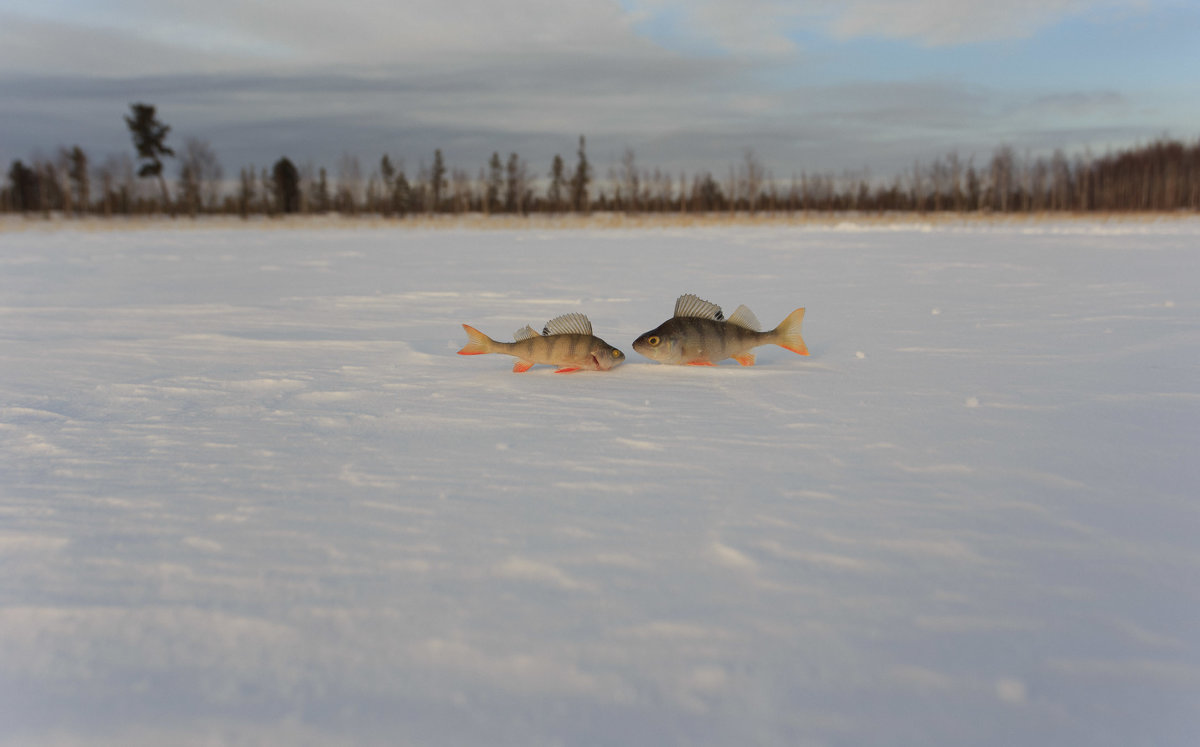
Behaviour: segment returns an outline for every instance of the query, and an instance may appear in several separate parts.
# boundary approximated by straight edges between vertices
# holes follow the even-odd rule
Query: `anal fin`
[[[525,360],[518,360],[514,365],[512,371],[516,373],[520,373],[528,371],[534,364],[534,362]]]
[[[716,364],[710,361],[704,360],[693,360],[695,361],[690,361],[685,365],[696,366],[715,366]]]
[[[732,356],[734,360],[743,366],[754,366],[756,361],[755,355],[752,353],[744,353],[744,354]]]

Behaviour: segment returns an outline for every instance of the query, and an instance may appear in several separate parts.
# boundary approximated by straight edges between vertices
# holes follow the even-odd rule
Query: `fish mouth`
[[[653,360],[656,360],[655,349],[643,340],[640,339],[635,341],[632,346],[635,351],[644,356]]]

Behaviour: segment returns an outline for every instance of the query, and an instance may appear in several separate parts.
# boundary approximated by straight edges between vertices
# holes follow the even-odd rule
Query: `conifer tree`
[[[284,157],[275,163],[272,172],[277,211],[285,214],[298,212],[300,205],[299,174],[295,165],[288,158]]]
[[[90,198],[90,182],[87,156],[80,146],[76,145],[66,154],[68,164],[67,173],[74,191],[74,203],[76,211],[81,214],[89,212]]]
[[[36,170],[26,166],[21,160],[17,160],[12,163],[8,176],[11,186],[9,198],[13,210],[22,212],[39,210],[40,206],[39,176]]]
[[[174,151],[165,145],[165,139],[171,128],[157,119],[155,106],[137,103],[131,105],[132,116],[126,115],[125,121],[131,133],[139,158],[145,161],[139,170],[138,177],[154,177],[158,180],[162,195],[164,209],[170,209],[170,199],[163,173],[162,156],[174,157]]]
[[[556,154],[553,160],[550,175],[550,182],[547,189],[547,198],[551,211],[556,213],[561,211],[563,198],[566,186],[565,167],[561,156]]]
[[[386,217],[392,215],[398,208],[396,196],[396,169],[387,154],[382,156],[380,164],[380,176],[383,183],[383,189],[386,196],[383,206],[383,213]]]
[[[571,179],[571,202],[574,210],[585,213],[589,211],[589,195],[588,191],[592,176],[592,170],[590,165],[587,161],[584,136],[580,134],[578,152],[578,162],[574,173]]]
[[[528,176],[526,165],[515,152],[510,154],[506,167],[505,190],[505,206],[507,212],[525,214],[525,207]]]
[[[436,212],[440,211],[442,198],[446,184],[446,167],[444,163],[442,152],[440,149],[436,149],[430,180],[432,203],[430,207],[430,212]]]
[[[500,193],[503,186],[503,165],[498,152],[494,152],[489,162],[485,198],[485,213],[489,214],[498,211],[500,204]]]

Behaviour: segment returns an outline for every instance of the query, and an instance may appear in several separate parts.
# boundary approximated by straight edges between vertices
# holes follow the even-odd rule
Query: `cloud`
[[[790,55],[797,51],[797,46],[787,33],[811,15],[803,3],[780,2],[775,0],[630,0],[626,4],[630,12],[629,16],[641,33],[658,43],[668,47],[692,52],[729,54],[755,58],[767,58]]]
[[[651,47],[634,33],[628,15],[614,2],[564,2],[560,0],[516,0],[501,7],[488,0],[468,0],[452,3],[441,0],[409,0],[404,3],[370,0],[335,3],[295,0],[283,10],[277,4],[214,0],[198,3],[187,0],[128,0],[61,15],[34,10],[0,14],[0,67],[9,71],[130,75],[152,71],[163,74],[248,70],[289,70],[408,65],[452,67],[465,61],[517,59],[547,55],[613,56],[644,53]]]
[[[609,1],[513,0],[500,14],[491,0],[327,3],[298,0],[284,14],[258,3],[125,0],[79,7],[68,22],[53,16],[54,4],[21,0],[22,14],[0,12],[0,120],[9,124],[0,143],[0,164],[78,143],[98,161],[110,152],[128,152],[130,139],[120,118],[136,100],[154,103],[177,139],[193,136],[210,141],[229,173],[246,164],[264,165],[281,156],[332,168],[346,152],[375,163],[384,152],[405,160],[410,171],[440,147],[452,166],[475,172],[494,151],[521,153],[535,173],[545,173],[556,152],[571,160],[580,133],[601,177],[629,146],[641,165],[675,173],[708,169],[721,177],[749,146],[779,175],[870,167],[877,176],[910,168],[913,162],[956,149],[965,156],[1005,141],[1017,147],[1071,146],[1154,135],[1163,125],[1135,131],[1126,114],[1134,105],[1118,91],[1047,85],[1028,93],[946,77],[931,81],[889,70],[884,83],[843,57],[821,68],[794,39],[798,28],[841,34],[899,36],[931,44],[995,34],[1020,34],[1060,16],[1128,5],[1114,0],[1050,0],[1037,4],[897,0],[722,1],[642,0]],[[854,69],[833,81],[825,73]]]
[[[501,8],[490,0],[409,0],[403,4],[380,0],[354,0],[333,4],[311,0],[293,0],[283,13],[277,5],[236,0],[113,0],[62,10],[59,3],[21,2],[0,14],[0,69],[8,73],[83,74],[94,76],[237,72],[330,72],[349,69],[462,69],[468,65],[504,65],[523,60],[656,60],[682,55],[690,57],[718,56],[756,61],[799,57],[804,51],[796,39],[819,33],[843,40],[864,37],[905,39],[932,46],[1024,37],[1068,17],[1143,8],[1148,0],[711,0],[511,0]]]
[[[1125,7],[1136,8],[1146,5],[1142,0],[1007,0],[1001,3],[990,0],[849,0],[831,23],[831,31],[839,38],[871,36],[914,40],[929,46],[949,45],[1027,37],[1068,17]]]
[[[494,151],[520,153],[535,174],[545,174],[555,153],[573,162],[577,136],[586,134],[589,156],[601,177],[632,147],[642,168],[661,168],[672,174],[710,170],[720,179],[750,146],[777,177],[869,167],[874,175],[894,174],[953,150],[981,162],[999,142],[1037,150],[1122,139],[1121,98],[1105,92],[1017,93],[949,81],[797,85],[771,94],[744,90],[752,70],[710,59],[690,64],[660,62],[650,75],[638,60],[614,61],[599,69],[592,60],[561,58],[547,66],[528,60],[493,69],[373,71],[369,73],[217,74],[85,79],[73,76],[0,78],[0,118],[12,125],[0,146],[0,163],[78,143],[98,162],[111,152],[130,152],[130,141],[121,118],[132,101],[154,102],[177,143],[192,135],[210,142],[229,174],[246,165],[266,166],[282,155],[334,171],[345,152],[363,158],[368,170],[385,153],[403,160],[410,173],[441,148],[452,168],[464,168],[473,176]],[[1107,116],[1096,120],[1094,107],[1107,107]]]
[[[1115,11],[1145,9],[1148,0],[921,0],[628,0],[642,28],[655,28],[650,19],[673,18],[670,28],[687,30],[694,36],[708,40],[727,53],[785,53],[799,49],[792,37],[800,33],[824,32],[842,40],[870,37],[910,40],[926,46],[956,45],[1027,37],[1068,17]]]

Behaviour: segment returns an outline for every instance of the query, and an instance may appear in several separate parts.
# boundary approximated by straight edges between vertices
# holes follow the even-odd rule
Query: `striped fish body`
[[[548,364],[571,370],[606,370],[619,362],[612,354],[616,351],[599,338],[592,335],[570,334],[538,335],[508,343],[495,341],[491,352],[512,355],[518,359],[517,367],[525,371],[534,364]]]
[[[755,357],[751,350],[761,345],[775,344],[802,355],[809,354],[800,333],[805,309],[797,309],[772,331],[760,331],[758,321],[747,307],[741,306],[726,320],[719,306],[686,293],[677,300],[674,316],[662,324],[638,337],[632,345],[636,351],[660,363],[680,365],[713,365],[730,357],[745,366],[754,365]]]
[[[541,334],[528,326],[516,331],[513,342],[496,341],[466,324],[462,325],[469,338],[469,343],[457,352],[462,355],[497,353],[511,355],[518,359],[513,368],[513,372],[524,372],[537,363],[558,366],[557,373],[567,373],[582,370],[608,370],[624,361],[624,354],[592,334],[590,321],[582,314],[575,313],[562,316],[547,322]]]

